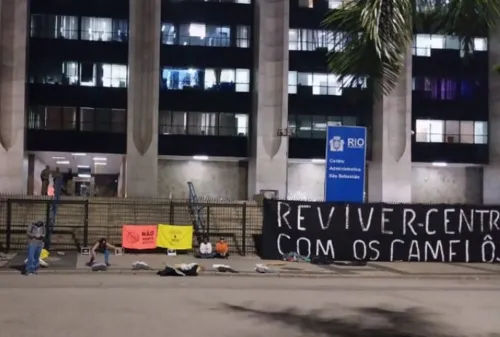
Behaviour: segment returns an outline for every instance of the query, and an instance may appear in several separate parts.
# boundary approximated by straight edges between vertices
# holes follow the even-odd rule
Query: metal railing
[[[194,224],[196,220],[190,211],[190,200],[150,199],[92,198],[61,197],[51,237],[51,249],[58,251],[77,251],[94,243],[101,237],[105,237],[114,244],[121,245],[123,225],[173,224],[178,225]],[[204,210],[201,215],[205,226],[201,233],[194,225],[193,248],[197,247],[198,243],[202,236],[208,236],[212,242],[221,237],[225,237],[233,254],[246,255],[255,253],[262,226],[262,208],[254,202],[198,200],[199,205],[203,206]],[[38,221],[50,222],[52,198],[35,196],[0,196],[0,251],[14,251],[25,250],[27,242],[26,232],[28,224]]]

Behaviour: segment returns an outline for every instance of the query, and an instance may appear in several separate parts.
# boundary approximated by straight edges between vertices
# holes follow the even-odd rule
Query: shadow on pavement
[[[348,315],[340,317],[331,317],[325,318],[324,311],[314,311],[306,313],[300,312],[294,309],[289,309],[281,311],[268,311],[227,304],[223,304],[223,309],[251,316],[269,322],[277,322],[292,328],[298,328],[306,336],[313,336],[318,335],[336,337],[456,337],[461,335],[449,327],[438,324],[430,319],[431,315],[418,308],[412,308],[401,311],[371,307],[355,309]],[[500,337],[500,334],[494,333],[486,337]]]

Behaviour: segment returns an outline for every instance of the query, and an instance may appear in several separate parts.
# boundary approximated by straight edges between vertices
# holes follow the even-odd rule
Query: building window
[[[298,0],[298,3],[299,7],[312,8],[314,7],[314,0]]]
[[[126,88],[128,81],[128,69],[126,65],[97,63],[82,63],[80,73],[80,83],[82,86],[105,87]]]
[[[488,123],[484,121],[475,121],[474,124],[474,143],[477,144],[487,144],[488,142]]]
[[[302,138],[307,138],[326,139],[326,132],[328,125],[346,125],[357,126],[357,118],[352,116],[337,116],[315,115],[289,115],[289,128],[293,137]]]
[[[213,91],[242,92],[249,92],[250,88],[250,69],[220,69],[216,68],[200,69],[172,68],[163,68],[162,73],[161,84],[162,88],[173,90],[182,90],[191,89]]]
[[[63,80],[63,84],[76,85],[78,85],[79,81],[79,64],[76,62],[63,62],[62,67],[62,71],[65,76],[65,79]]]
[[[102,67],[103,73],[102,71],[103,87],[118,87],[123,88],[127,87],[127,76],[128,70],[126,65],[112,64],[103,64]]]
[[[50,60],[42,60],[39,64],[31,69],[30,74],[30,83],[63,85],[78,85],[78,71],[79,63],[72,61],[67,61],[63,62]]]
[[[444,121],[436,120],[416,120],[416,141],[419,142],[438,143],[442,143],[444,139]]]
[[[472,121],[461,121],[460,124],[460,141],[461,143],[472,144],[474,143],[474,122]]]
[[[249,92],[250,88],[250,73],[249,69],[206,69],[204,79],[204,86],[205,90],[229,91],[244,92]]]
[[[219,136],[248,136],[248,122],[249,122],[247,114],[219,113],[218,131]]]
[[[250,90],[250,73],[249,69],[236,69],[236,92],[249,92]]]
[[[80,110],[80,119],[79,130],[85,132],[96,132],[119,133],[126,133],[126,123],[127,115],[125,109],[94,108],[86,107],[82,107]]]
[[[44,106],[36,106],[30,108],[28,118],[28,129],[37,130],[59,131],[63,130],[67,131],[76,129],[76,107]]]
[[[416,142],[435,143],[445,143],[480,144],[487,144],[487,122],[481,121],[457,121],[449,120],[445,121],[441,120],[416,120]]]
[[[413,91],[419,91],[425,99],[440,100],[455,100],[459,99],[468,100],[473,99],[484,90],[481,82],[476,80],[462,79],[439,78],[420,76],[418,76],[413,79]]]
[[[432,49],[442,49],[459,50],[461,56],[465,56],[463,47],[460,45],[460,41],[458,37],[454,36],[449,36],[434,34],[436,35],[424,34],[417,34],[414,36],[412,52],[414,56],[419,56],[430,57],[431,55]],[[475,38],[473,45],[470,49],[473,51],[487,51],[487,38]]]
[[[66,85],[75,85],[101,87],[118,87],[123,88],[127,87],[127,77],[128,70],[126,65],[94,63],[81,63],[70,61],[62,62],[54,61],[45,61],[35,67],[30,72],[30,83]]]
[[[195,23],[190,24],[181,24],[179,28],[179,44],[186,46],[198,46],[221,47],[230,47],[230,26],[218,26]]]
[[[290,94],[300,94],[302,93],[312,95],[332,95],[341,96],[344,88],[350,88],[367,89],[367,78],[357,78],[353,77],[345,79],[341,82],[338,76],[334,74],[320,73],[305,73],[293,71],[289,71],[288,92]]]
[[[245,4],[251,4],[252,2],[252,0],[204,0],[202,1],[209,2],[221,2],[228,3]],[[198,2],[201,0],[170,0],[170,2]]]
[[[31,31],[30,36],[36,38],[61,39],[67,39],[74,40],[78,39],[78,17],[74,16],[56,15],[36,14],[31,15]]]
[[[162,72],[162,87],[167,89],[174,90],[183,90],[191,88],[194,89],[201,89],[201,85],[200,80],[201,70],[195,69],[169,68],[165,68]]]
[[[220,136],[248,136],[248,114],[228,113],[200,112],[159,111],[159,133],[162,135],[187,135]]]
[[[188,112],[188,120],[187,133],[190,135],[195,135],[212,136],[217,135],[217,117],[218,117],[216,113],[194,112]]]
[[[346,0],[328,0],[328,8],[331,9],[337,9],[341,7],[345,1]]]
[[[161,33],[162,39],[162,43],[168,45],[173,45],[177,44],[177,39],[176,30],[174,24],[168,23],[164,23],[163,25],[162,23]]]
[[[250,37],[251,35],[251,30],[250,26],[237,26],[236,45],[239,48],[249,48],[251,43]]]
[[[173,134],[178,135],[182,135],[187,133],[187,112],[169,111],[159,111],[159,129],[160,127],[159,133],[163,135],[169,135]]]
[[[107,18],[86,17],[82,17],[81,30],[81,39],[89,41],[107,41],[126,42],[128,39],[128,24],[127,20],[123,20]]]
[[[343,33],[339,32],[331,32],[324,30],[302,29],[289,29],[289,50],[304,51],[314,51],[319,49],[332,50],[340,50],[344,47]]]

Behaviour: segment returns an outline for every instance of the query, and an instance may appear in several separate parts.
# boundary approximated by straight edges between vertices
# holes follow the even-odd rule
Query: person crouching
[[[86,265],[91,267],[93,264],[98,252],[102,253],[104,255],[104,259],[105,265],[109,267],[110,266],[109,259],[109,249],[111,249],[116,250],[117,248],[113,245],[107,242],[106,238],[102,238],[96,242],[92,249],[90,253],[91,257],[89,262]]]

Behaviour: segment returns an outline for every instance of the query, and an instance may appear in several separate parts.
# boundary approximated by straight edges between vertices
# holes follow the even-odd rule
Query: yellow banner
[[[158,224],[158,231],[156,243],[157,247],[170,249],[177,250],[186,250],[192,248],[193,228],[191,225],[184,225],[180,226],[164,224]]]

